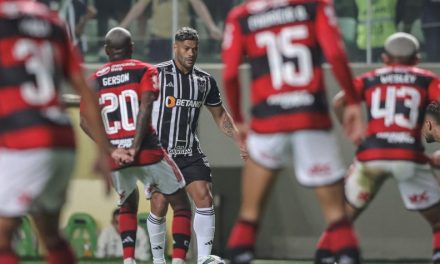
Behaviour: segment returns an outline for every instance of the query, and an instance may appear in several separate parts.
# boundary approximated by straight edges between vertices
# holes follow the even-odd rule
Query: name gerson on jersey
[[[78,74],[81,70],[77,54],[71,45],[64,24],[55,14],[42,4],[30,1],[0,1],[0,140],[0,147],[19,149],[42,148],[74,148],[74,135],[67,115],[63,110],[59,97],[61,81],[71,75]]]
[[[158,100],[155,103],[153,109],[153,124],[156,128],[162,145],[174,159],[178,163],[177,157],[190,157],[194,159],[205,157],[202,151],[197,134],[199,114],[202,106],[220,106],[222,102],[216,82],[212,76],[196,67],[194,67],[190,73],[186,74],[181,73],[176,66],[173,60],[156,65],[159,72],[159,81],[160,91]]]
[[[101,114],[107,137],[112,145],[119,148],[128,148],[132,147],[133,142],[136,131],[136,121],[139,109],[141,94],[145,91],[149,91],[153,92],[157,95],[158,91],[157,86],[157,71],[155,67],[137,60],[127,59],[108,63],[96,71],[90,78],[97,90],[99,97],[99,104],[101,108]],[[144,138],[139,155],[135,161],[134,165],[145,165],[154,163],[162,159],[164,154],[156,133],[150,124],[148,136]],[[114,169],[120,168],[116,164],[112,164]]]
[[[359,93],[366,103],[368,111],[368,123],[367,138],[359,147],[357,153],[357,158],[362,161],[383,159],[388,160],[410,160],[422,163],[427,161],[421,139],[421,129],[423,124],[425,108],[431,101],[440,99],[440,89],[439,82],[433,73],[416,67],[394,66],[389,66],[366,73],[355,80],[356,86]]]

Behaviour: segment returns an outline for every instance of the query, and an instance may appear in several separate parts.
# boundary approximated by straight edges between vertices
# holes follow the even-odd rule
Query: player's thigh
[[[272,170],[276,170],[281,168],[286,165],[287,158],[290,154],[290,148],[289,135],[291,134],[285,133],[259,134],[252,131],[249,135],[247,139],[247,147],[250,158],[256,163],[268,169]]]
[[[211,169],[208,161],[206,157],[204,157],[197,160],[196,161],[184,166],[180,166],[180,169],[183,176],[185,180],[187,186],[191,186],[193,182],[197,182],[204,181],[203,185],[208,185],[212,182],[212,178]]]
[[[345,181],[345,194],[347,202],[354,207],[358,209],[363,209],[374,197],[378,191],[389,174],[387,171],[387,167],[381,162],[369,162],[365,163],[355,160],[351,166],[349,167]]]
[[[148,196],[148,192],[152,185],[156,191],[160,192],[165,195],[173,194],[174,193],[185,186],[185,181],[179,169],[175,163],[166,155],[161,161],[144,167],[147,173],[144,174],[141,180],[144,183],[146,196]]]
[[[118,170],[112,171],[112,176],[113,186],[119,197],[118,205],[121,206],[127,199],[134,190],[137,189],[137,175],[142,174],[142,166],[137,166],[135,167],[129,167]]]
[[[398,182],[398,184],[402,199],[405,205],[408,210],[423,210],[431,207],[440,202],[440,187],[431,170],[430,166],[427,164],[422,165],[413,163],[414,169],[414,173],[411,177],[403,178],[395,177]]]
[[[21,216],[32,210],[41,210],[50,211],[59,210],[64,203],[66,189],[72,172],[74,160],[74,151],[69,149],[63,150],[38,149],[26,150],[10,150],[2,149],[0,152],[0,168],[4,168],[0,174],[0,205],[0,215],[10,217]]]
[[[328,131],[310,130],[305,130],[290,134],[290,140],[293,145],[293,160],[296,176],[300,184],[307,186],[314,187],[322,186],[332,184],[342,179],[345,174],[345,169],[340,158],[340,151],[336,139],[332,133]]]

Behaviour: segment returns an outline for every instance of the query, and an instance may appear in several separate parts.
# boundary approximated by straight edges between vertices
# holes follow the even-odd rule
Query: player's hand
[[[359,104],[350,104],[352,105],[347,105],[343,114],[343,127],[345,132],[348,137],[354,144],[359,145],[364,137],[364,132],[365,132],[361,108]]]
[[[116,148],[112,150],[111,155],[112,159],[114,160],[116,164],[121,165],[125,165],[130,163],[134,161],[134,156],[131,155],[129,151],[129,150],[121,148]]]
[[[234,133],[234,139],[239,147],[241,154],[242,158],[245,159],[243,156],[244,154],[247,159],[246,139],[248,134],[249,129],[247,124],[243,123],[235,123],[235,125],[238,131],[238,133]]]
[[[211,38],[217,40],[221,40],[222,38],[222,30],[215,25],[213,25],[213,26],[209,28],[209,34]]]
[[[97,155],[93,169],[94,173],[99,174],[101,175],[104,181],[105,187],[105,192],[107,195],[111,192],[110,191],[112,185],[111,170],[109,160],[109,155],[104,151],[99,151]]]
[[[244,144],[239,146],[241,160],[242,158],[245,162],[247,160],[249,155],[248,152],[245,142]]]

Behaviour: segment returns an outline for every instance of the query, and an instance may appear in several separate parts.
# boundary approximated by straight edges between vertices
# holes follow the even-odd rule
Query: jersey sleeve
[[[159,93],[158,78],[158,72],[157,68],[151,65],[150,65],[145,72],[142,77],[140,83],[140,90],[141,94],[143,92],[150,91],[154,93],[156,97],[157,97]]]
[[[440,101],[440,79],[437,77],[431,81],[431,82],[429,86],[428,91],[429,100],[432,101]]]
[[[97,81],[95,77],[95,76],[94,72],[87,80],[88,85],[94,92],[96,95],[96,91],[98,86]],[[84,113],[86,109],[86,107],[81,96],[80,100],[80,104],[79,107],[80,113]]]
[[[209,77],[210,85],[210,89],[205,101],[204,104],[208,106],[218,106],[222,104],[222,100],[220,94],[219,89],[215,80],[212,76]]]
[[[347,58],[342,40],[337,24],[334,8],[330,1],[321,1],[318,6],[316,18],[316,32],[318,41],[323,50],[327,61],[331,64],[334,75],[344,91],[346,96],[347,104],[359,103],[359,99],[356,95],[351,71],[349,67]]]
[[[241,98],[239,76],[239,67],[242,61],[242,57],[244,53],[244,48],[240,26],[237,19],[234,14],[233,10],[228,16],[226,22],[222,46],[222,59],[224,64],[223,75],[223,82],[226,96],[233,119],[237,122],[243,122],[243,118],[240,106]]]
[[[364,82],[362,77],[356,77],[354,80],[355,93],[358,99],[364,100],[365,99],[363,95],[364,83]]]

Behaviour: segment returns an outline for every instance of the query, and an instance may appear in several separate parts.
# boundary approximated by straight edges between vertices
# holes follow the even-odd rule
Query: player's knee
[[[423,211],[421,212],[424,217],[429,223],[433,229],[440,229],[440,205],[438,205],[434,207],[425,211]]]
[[[190,203],[187,195],[184,189],[180,189],[180,190],[171,196],[169,198],[171,207],[172,207],[174,211],[185,210],[190,210]]]

